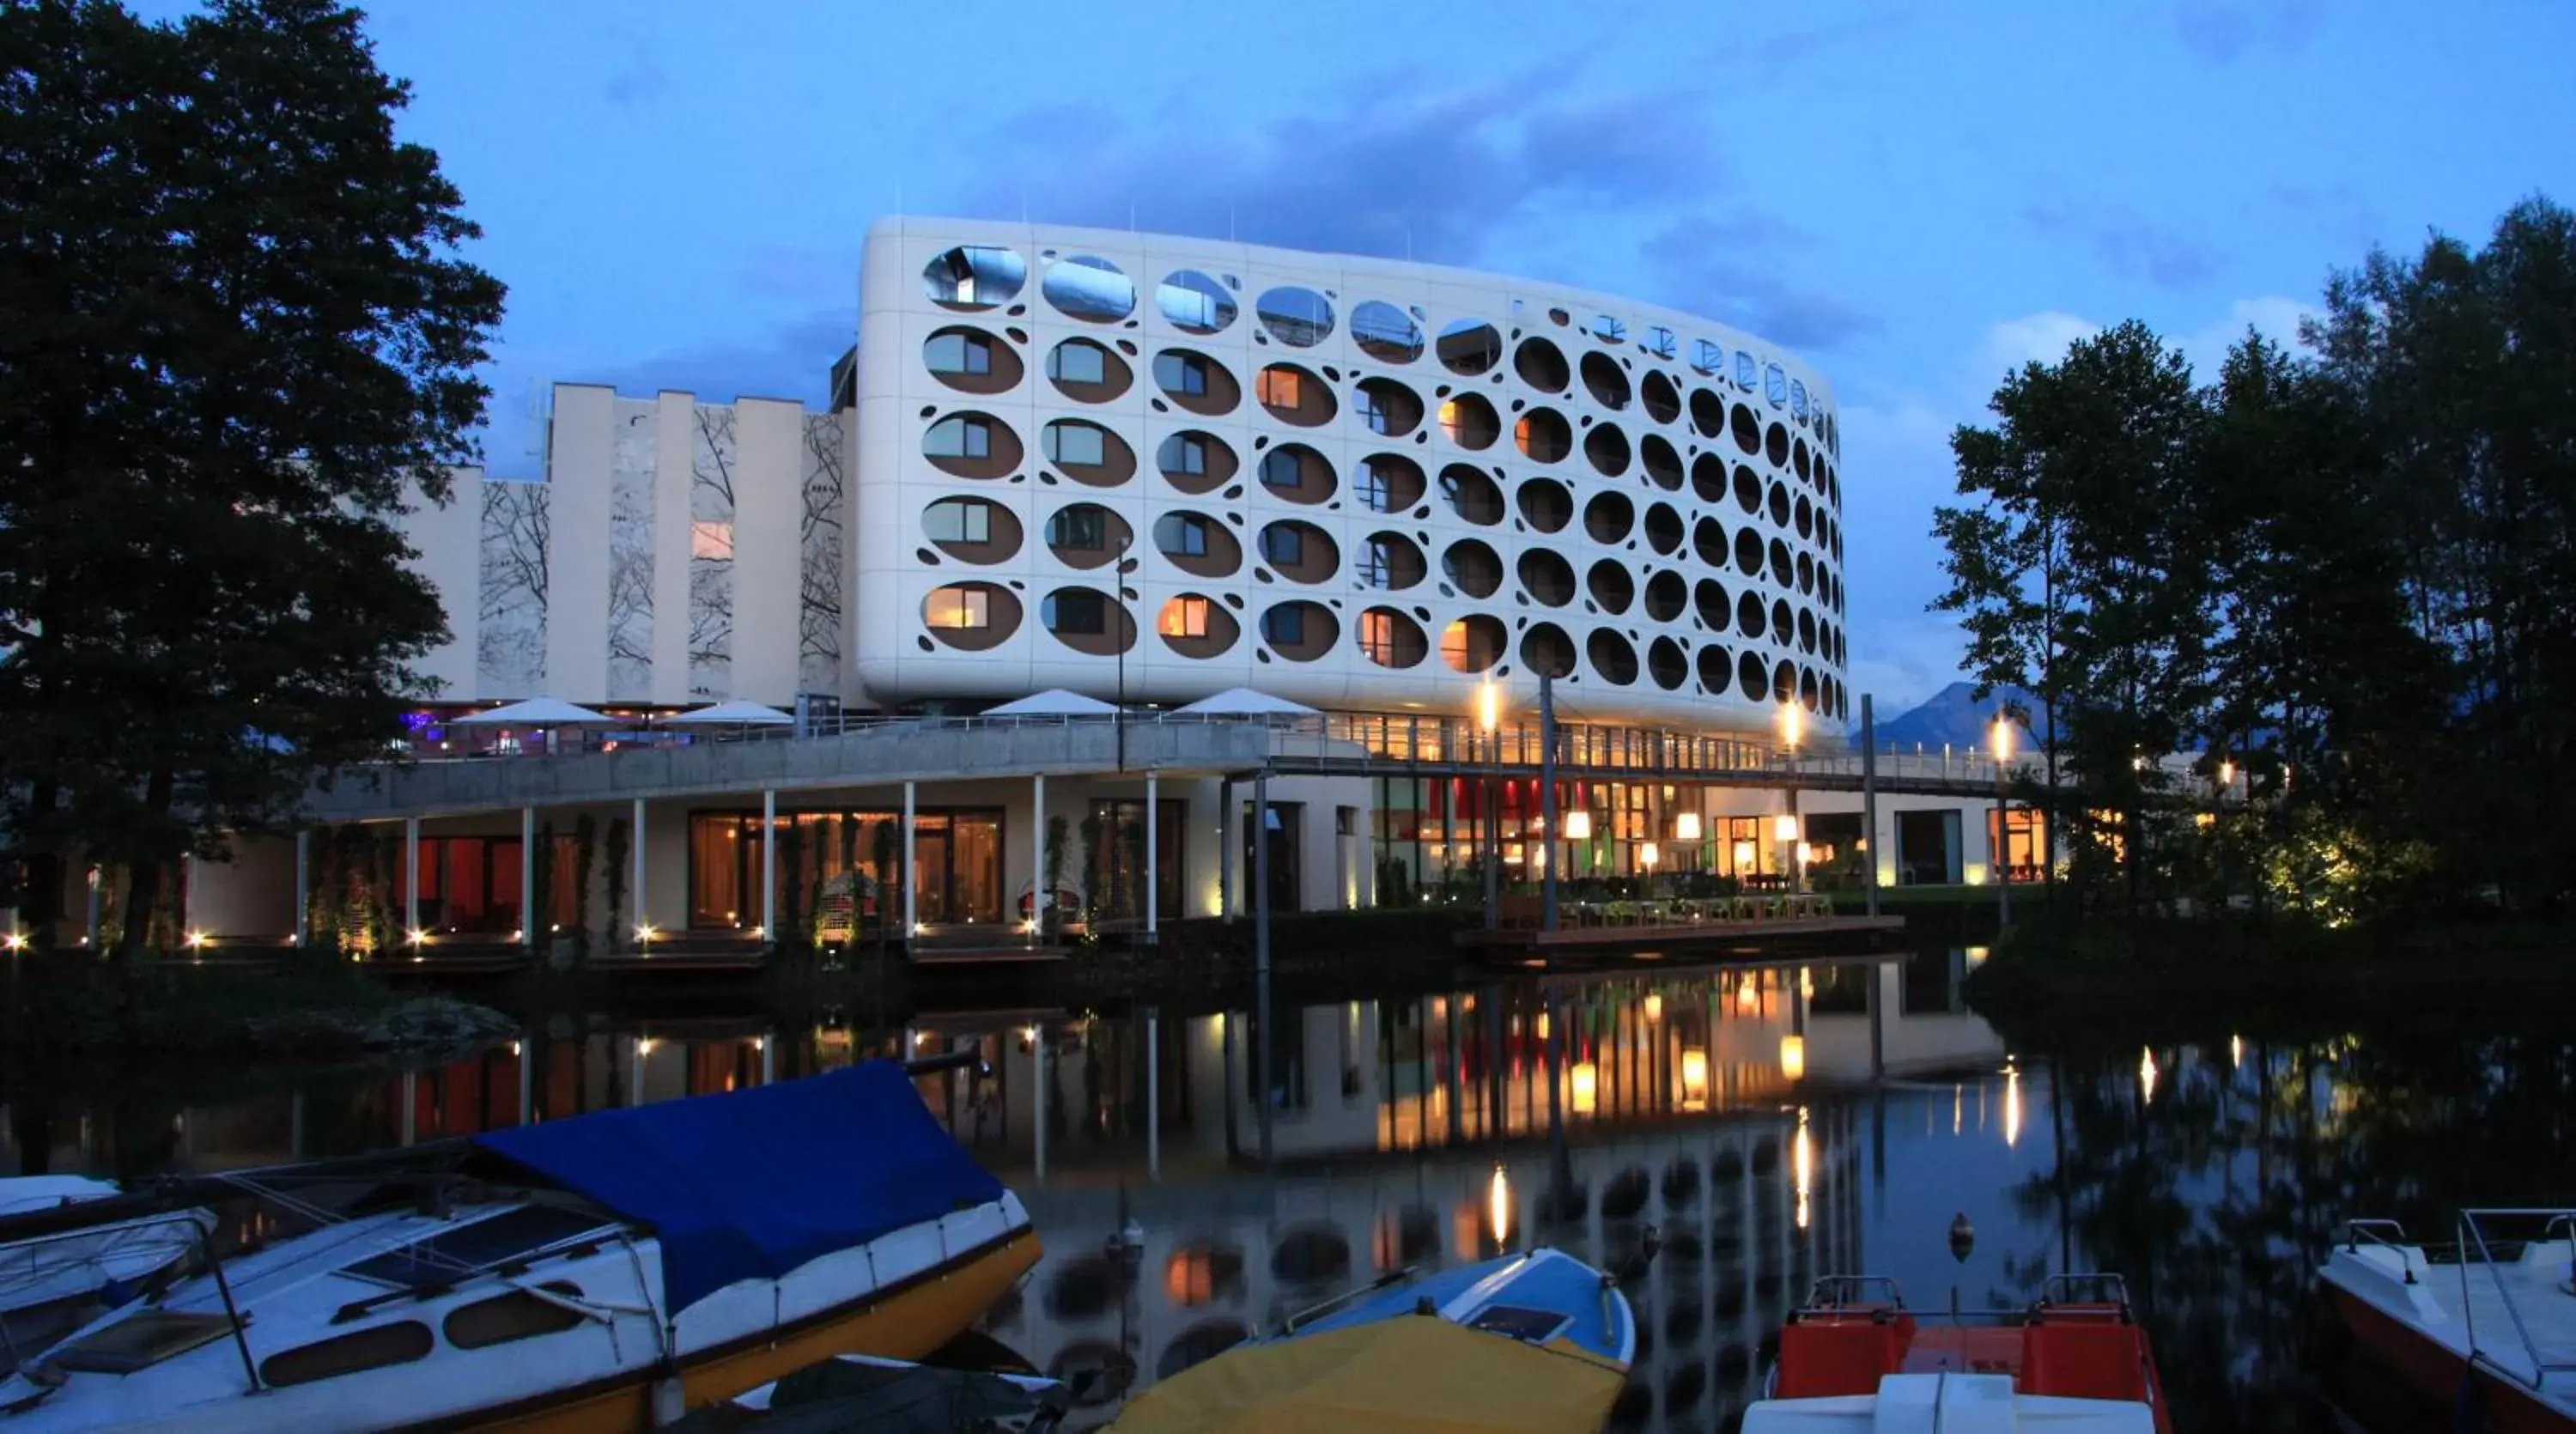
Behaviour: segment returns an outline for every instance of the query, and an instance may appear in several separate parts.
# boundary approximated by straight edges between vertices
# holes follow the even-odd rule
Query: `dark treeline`
[[[2069,881],[2084,904],[2141,912],[2184,897],[2308,913],[2333,922],[2459,901],[2532,909],[2563,907],[2576,865],[2568,765],[2576,666],[2576,214],[2537,196],[2503,214],[2482,247],[2436,235],[2412,258],[2374,252],[2356,269],[2334,273],[2295,350],[2248,331],[2215,375],[2195,375],[2181,353],[2135,320],[2076,343],[2057,364],[2028,364],[1995,391],[1991,427],[1962,426],[1952,438],[1962,505],[1936,510],[1951,588],[1933,606],[1960,616],[1979,684],[2025,689],[2046,775],[2024,788],[2067,842]],[[2235,777],[2234,795],[2208,815],[2221,775]]]

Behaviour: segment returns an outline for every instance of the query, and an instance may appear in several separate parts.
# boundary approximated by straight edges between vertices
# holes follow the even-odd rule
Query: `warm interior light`
[[[1593,835],[1593,825],[1591,815],[1588,809],[1579,808],[1565,814],[1563,819],[1564,835],[1570,841],[1589,841]]]
[[[1813,848],[1811,844],[1805,841],[1800,841],[1796,844],[1795,853],[1797,863],[1803,867],[1813,862]]]
[[[1660,848],[1656,842],[1649,840],[1639,843],[1638,858],[1642,866],[1651,869],[1660,859]]]
[[[1697,841],[1703,837],[1703,826],[1700,812],[1686,811],[1677,815],[1674,822],[1674,837],[1681,841]]]
[[[1498,1163],[1495,1167],[1489,1184],[1488,1199],[1488,1216],[1491,1233],[1497,1247],[1506,1247],[1508,1243],[1511,1205],[1509,1184],[1504,1168]]]
[[[657,1041],[650,1037],[638,1037],[635,1044],[635,1051],[638,1059],[651,1055],[657,1046]]]
[[[1643,1007],[1645,1019],[1650,1022],[1661,1021],[1664,1005],[1663,998],[1659,992],[1649,992],[1644,999]]]
[[[1787,1033],[1781,1038],[1780,1053],[1780,1066],[1784,1079],[1793,1082],[1803,1079],[1805,1072],[1805,1044],[1803,1036]]]
[[[1597,1108],[1597,1093],[1598,1071],[1594,1062],[1586,1061],[1578,1063],[1572,1068],[1571,1091],[1571,1107],[1574,1114],[1581,1115],[1593,1115]]]
[[[1784,813],[1777,816],[1774,823],[1774,834],[1777,841],[1784,844],[1796,841],[1799,836],[1799,819],[1793,814]]]
[[[1685,1104],[1693,1108],[1704,1108],[1707,1099],[1708,1079],[1708,1057],[1705,1049],[1693,1047],[1683,1049],[1681,1060],[1681,1075],[1682,1093]]]
[[[1734,863],[1740,873],[1749,869],[1755,865],[1757,857],[1757,844],[1750,840],[1738,840],[1733,845]]]

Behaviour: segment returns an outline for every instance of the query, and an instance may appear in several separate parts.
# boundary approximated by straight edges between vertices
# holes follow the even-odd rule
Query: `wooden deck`
[[[1643,924],[1589,924],[1544,931],[1529,925],[1463,931],[1454,938],[1461,948],[1511,955],[1569,954],[1613,954],[1641,947],[1720,942],[1740,945],[1870,935],[1901,930],[1905,923],[1902,916],[1802,916],[1753,919],[1704,919]]]

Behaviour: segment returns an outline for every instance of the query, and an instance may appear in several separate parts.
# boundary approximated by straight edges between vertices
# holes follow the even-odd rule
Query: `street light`
[[[2008,717],[1999,711],[1992,726],[1992,746],[1996,767],[1995,834],[1992,853],[1997,881],[1999,926],[2008,926],[2011,918],[2010,903],[2010,867],[2008,857],[2009,840],[2006,822],[2008,807],[2008,781],[2006,765],[2012,750],[2012,732]]]

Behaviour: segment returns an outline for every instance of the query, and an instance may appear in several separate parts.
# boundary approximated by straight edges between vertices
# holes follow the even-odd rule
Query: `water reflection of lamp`
[[[2016,1146],[2023,1118],[2022,1100],[2017,1069],[2008,1067],[2006,1071],[2007,1085],[2005,1096],[2005,1137],[2008,1149]]]
[[[2142,1102],[2152,1102],[2159,1071],[2151,1048],[2143,1048],[2138,1070]]]
[[[1748,973],[1739,979],[1737,987],[1737,1004],[1739,1013],[1746,1015],[1758,1014],[1760,1007],[1759,977],[1754,974]]]
[[[1797,1112],[1797,1124],[1793,1141],[1793,1163],[1796,1199],[1795,1222],[1799,1230],[1808,1228],[1811,1216],[1811,1190],[1813,1171],[1813,1154],[1808,1111],[1803,1105]]]
[[[1803,1079],[1805,1072],[1805,1043],[1802,1035],[1788,1034],[1781,1037],[1780,1056],[1780,1067],[1785,1080],[1795,1082]]]
[[[1683,1102],[1686,1109],[1699,1110],[1706,1108],[1708,1089],[1708,1063],[1706,1049],[1693,1047],[1683,1049],[1681,1060],[1681,1078]]]
[[[1597,1067],[1594,1062],[1586,1061],[1575,1065],[1572,1070],[1572,1111],[1578,1115],[1593,1115],[1597,1108]]]
[[[1694,811],[1686,811],[1677,815],[1674,822],[1674,837],[1681,841],[1697,841],[1704,835],[1701,815]]]
[[[1649,992],[1644,999],[1643,1008],[1645,1019],[1650,1022],[1658,1021],[1662,1018],[1664,1005],[1660,992]]]
[[[1563,815],[1563,836],[1570,841],[1589,841],[1593,835],[1593,826],[1590,812],[1586,809],[1578,808]]]
[[[1488,1205],[1489,1225],[1495,1245],[1499,1248],[1507,1248],[1510,1222],[1510,1191],[1505,1168],[1498,1163],[1495,1167],[1489,1186]]]

